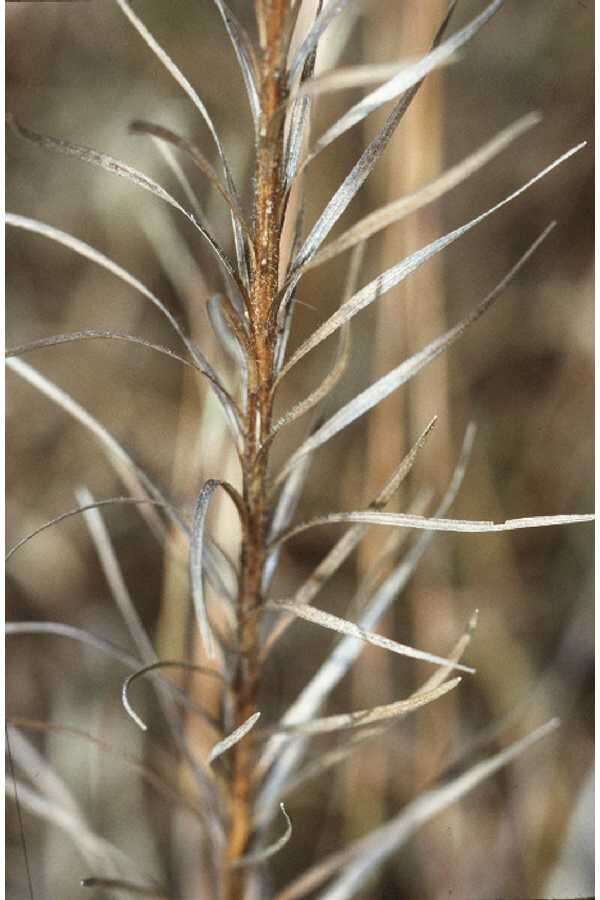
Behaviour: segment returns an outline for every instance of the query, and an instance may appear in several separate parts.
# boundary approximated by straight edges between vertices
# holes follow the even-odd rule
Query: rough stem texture
[[[260,94],[261,112],[257,138],[254,201],[254,266],[251,270],[249,320],[251,334],[245,440],[243,458],[246,531],[242,554],[240,586],[238,601],[239,631],[239,660],[235,676],[236,726],[248,719],[256,710],[260,673],[259,651],[256,613],[261,604],[261,584],[266,553],[268,517],[268,453],[260,450],[270,431],[272,415],[273,361],[275,338],[272,311],[278,289],[283,188],[282,184],[283,118],[281,111],[286,92],[285,75],[286,29],[289,0],[257,1],[256,12],[261,38],[260,74]],[[252,835],[252,777],[253,755],[251,740],[241,740],[232,750],[231,787],[231,816],[226,859],[232,860],[245,854]],[[243,868],[228,869],[224,895],[227,900],[243,896],[248,869]]]

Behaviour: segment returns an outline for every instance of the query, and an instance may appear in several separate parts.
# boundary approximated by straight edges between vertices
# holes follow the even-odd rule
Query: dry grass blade
[[[349,0],[330,0],[320,12],[297,52],[288,70],[288,80],[290,85],[303,69],[308,58],[317,48],[320,40],[326,29],[337,16],[342,13]]]
[[[195,613],[206,652],[209,658],[214,658],[215,654],[214,639],[209,621],[204,597],[203,576],[204,532],[206,516],[211,497],[219,487],[223,488],[233,501],[240,515],[242,522],[244,515],[243,502],[233,487],[226,482],[210,478],[204,485],[198,497],[195,508],[192,526],[190,557],[190,576]]]
[[[241,740],[254,726],[260,717],[260,712],[257,712],[252,715],[230,734],[213,746],[208,757],[208,763],[211,764],[219,757]]]
[[[163,889],[158,887],[148,886],[121,879],[114,879],[95,876],[83,878],[80,883],[83,888],[96,888],[119,892],[125,892],[130,895],[141,897],[149,898],[149,900],[175,900],[174,897]]]
[[[253,120],[256,129],[260,116],[260,103],[256,81],[258,68],[254,49],[247,33],[224,0],[214,0],[222,18],[234,49],[240,68],[246,89]]]
[[[9,561],[13,554],[43,531],[73,516],[78,515],[91,508],[115,504],[150,504],[161,507],[165,505],[162,502],[148,498],[114,497],[96,501],[91,505],[80,506],[65,512],[47,521],[22,538],[7,551],[5,558],[5,562]]]
[[[478,786],[481,782],[518,757],[530,747],[555,730],[559,724],[558,719],[553,719],[504,750],[481,762],[447,783],[436,786],[420,795],[393,820],[353,845],[358,852],[352,853],[352,846],[347,850],[352,855],[332,885],[320,895],[320,900],[347,900],[354,897],[375,869],[402,846],[419,827]]]
[[[244,296],[244,289],[231,261],[207,229],[198,222],[194,216],[163,188],[143,173],[105,153],[61,139],[39,134],[21,125],[13,118],[11,124],[15,131],[23,138],[46,149],[58,152],[95,166],[111,174],[125,179],[161,199],[186,217],[200,233],[210,247],[219,263]]]
[[[367,630],[353,623],[334,615],[308,605],[299,605],[288,601],[280,600],[267,602],[267,606],[272,609],[281,609],[291,612],[297,616],[315,624],[400,655],[442,666],[450,665],[454,668],[470,673],[475,672],[473,668],[452,662],[446,658],[440,657],[396,642],[390,639]]]
[[[444,171],[441,175],[414,192],[386,205],[366,216],[329,244],[320,250],[306,266],[307,271],[316,267],[332,259],[361,242],[365,241],[389,225],[398,222],[414,212],[423,208],[446,194],[477,172],[513,143],[518,138],[541,121],[541,116],[537,113],[528,113],[499,133],[492,139],[454,166]]]
[[[479,610],[475,610],[468,622],[465,630],[452,650],[448,657],[453,662],[457,662],[463,657],[466,650],[469,645],[478,622]],[[445,681],[452,670],[448,667],[441,667],[433,672],[423,685],[413,696],[416,697],[428,692],[434,690]]]
[[[428,54],[412,66],[408,67],[379,88],[369,94],[356,104],[320,137],[310,157],[313,158],[327,146],[344,133],[387,102],[391,101],[409,91],[418,84],[431,72],[447,63],[456,52],[474,36],[499,9],[505,0],[494,0],[483,12],[457,33],[436,47]]]
[[[159,669],[171,667],[184,669],[197,672],[210,677],[215,677],[222,682],[224,676],[216,670],[184,661],[172,660],[160,660],[144,666],[126,678],[122,687],[122,704],[129,715],[142,731],[147,731],[148,727],[144,721],[134,710],[129,700],[129,690],[134,681],[143,676]],[[214,721],[205,711],[196,706],[196,710],[200,712],[207,722],[218,730],[218,726]]]
[[[498,203],[462,226],[437,239],[425,247],[418,250],[377,277],[346,302],[303,343],[284,366],[280,377],[287,373],[299,360],[347,321],[371,303],[396,286],[418,269],[426,262],[522,194],[557,167],[583,148],[587,144],[583,142],[566,152],[522,186]]]
[[[418,694],[403,700],[350,713],[334,715],[304,722],[294,725],[281,724],[273,729],[274,733],[299,734],[305,736],[310,736],[346,730],[370,725],[401,717],[437,699],[456,687],[462,680],[458,677],[428,691],[421,690]]]
[[[284,848],[291,838],[293,830],[291,821],[286,811],[283,803],[280,803],[280,809],[285,819],[286,827],[283,834],[269,846],[264,849],[249,853],[230,861],[229,866],[235,868],[243,866],[258,865],[263,863],[278,853]]]
[[[191,363],[164,346],[158,345],[136,336],[120,332],[88,330],[74,332],[50,336],[46,338],[39,339],[23,344],[8,348],[5,352],[5,357],[9,358],[22,355],[42,349],[62,344],[86,340],[107,339],[122,341],[143,346],[154,351],[171,358],[192,369],[198,369],[197,365]]]
[[[412,378],[463,335],[467,328],[476,322],[490,307],[514,278],[554,227],[554,222],[545,230],[507,274],[464,320],[430,343],[425,348],[406,360],[351,400],[328,420],[297,449],[284,466],[282,472],[288,472],[305,452],[311,452],[333,437],[371,409]],[[287,369],[300,357],[300,351],[289,362]],[[347,313],[352,316],[355,311],[351,308]]]

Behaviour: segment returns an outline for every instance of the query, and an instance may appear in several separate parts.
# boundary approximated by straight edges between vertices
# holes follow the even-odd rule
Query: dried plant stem
[[[279,256],[283,195],[282,172],[283,137],[283,117],[279,114],[286,95],[285,69],[286,41],[289,0],[272,0],[255,4],[261,39],[259,82],[260,116],[257,141],[254,202],[254,264],[250,272],[249,308],[250,346],[243,458],[244,500],[246,514],[238,602],[238,663],[235,675],[236,722],[238,726],[255,714],[260,672],[260,660],[256,611],[261,602],[261,584],[266,556],[268,516],[268,495],[267,488],[268,452],[261,450],[271,430],[275,320],[273,313],[279,285]],[[251,740],[238,741],[231,751],[231,817],[226,858],[229,863],[246,853],[251,836],[253,755]],[[247,869],[234,867],[227,871],[224,895],[226,899],[243,896]]]

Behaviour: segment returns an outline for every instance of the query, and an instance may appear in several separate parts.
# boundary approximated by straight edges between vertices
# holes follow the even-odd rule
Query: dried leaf
[[[293,725],[282,724],[273,730],[277,733],[296,734],[310,736],[350,729],[370,725],[403,716],[437,699],[457,686],[462,679],[458,677],[429,691],[422,691],[407,699],[350,713],[334,715]]]
[[[148,46],[174,79],[184,91],[197,109],[206,124],[217,149],[223,169],[227,188],[230,195],[237,199],[239,195],[232,177],[230,168],[218,133],[204,104],[188,80],[134,12],[126,0],[116,0],[117,4]],[[241,295],[245,296],[245,289],[248,283],[248,274],[246,266],[243,235],[239,223],[232,218],[236,249],[236,254],[239,270],[239,280],[233,275],[233,279],[240,289]]]
[[[275,841],[269,846],[262,850],[248,853],[241,857],[234,859],[229,862],[229,866],[233,868],[237,868],[245,866],[261,864],[281,851],[289,841],[292,835],[292,823],[286,811],[283,803],[280,803],[280,809],[286,821],[286,827],[284,833]]]
[[[248,96],[252,117],[256,129],[260,116],[260,102],[256,82],[258,68],[254,50],[247,33],[224,0],[214,0],[222,18],[234,49],[241,71]]]
[[[174,317],[163,303],[137,279],[124,269],[86,243],[54,227],[29,218],[9,213],[5,216],[7,224],[48,238],[70,249],[104,268],[135,289],[160,310],[184,344],[198,368],[208,379],[224,411],[228,423],[236,440],[240,437],[240,428],[234,403],[223,387],[207,359],[185,334]]]
[[[204,534],[205,520],[211,498],[216,489],[223,488],[233,501],[243,521],[243,502],[233,487],[226,482],[210,478],[204,485],[196,502],[192,526],[190,557],[190,577],[194,607],[201,634],[204,647],[209,658],[214,658],[215,652],[214,641],[208,617],[204,598],[203,577]]]
[[[449,660],[396,642],[378,634],[370,632],[351,622],[311,606],[295,604],[289,601],[280,600],[278,601],[268,601],[267,606],[272,609],[281,609],[291,612],[295,615],[312,623],[387,650],[394,653],[438,665],[450,665],[465,672],[474,673],[474,669],[457,663],[453,663]]]
[[[289,68],[288,81],[290,85],[303,69],[307,59],[317,49],[319,41],[327,28],[338,15],[342,13],[349,0],[329,0],[316,18],[314,23],[298,50]]]
[[[294,259],[288,281],[283,290],[282,299],[284,306],[293,292],[303,272],[307,265],[371,172],[386,148],[396,128],[418,90],[419,84],[403,95],[392,110],[382,128],[363,152],[359,159],[330,200]],[[439,29],[434,41],[434,45],[440,40],[450,18],[455,3],[452,3],[448,13]],[[304,166],[314,157],[310,155],[305,161]]]
[[[469,326],[475,323],[489,308],[513,279],[553,228],[553,222],[532,245],[510,271],[465,319],[381,378],[350,401],[328,420],[295,451],[283,468],[284,472],[289,471],[304,453],[313,451],[370,410],[402,385],[414,377],[426,366],[458,340]],[[286,367],[288,369],[295,360],[292,358]],[[355,310],[351,309],[349,314],[353,315]]]
[[[537,113],[529,113],[499,133],[491,140],[460,162],[412,193],[386,205],[366,216],[336,239],[320,250],[306,266],[307,271],[328,261],[359,243],[368,239],[389,225],[400,221],[414,212],[428,205],[446,194],[478,171],[497,156],[519,137],[541,121],[541,116]]]
[[[421,82],[431,72],[450,61],[451,57],[475,35],[503,4],[504,0],[493,0],[485,10],[458,32],[437,46],[418,62],[400,72],[379,88],[369,94],[356,104],[322,135],[311,154],[312,159],[333,141],[384,104],[406,93]]]
[[[328,695],[344,676],[361,651],[363,647],[351,637],[345,637],[333,649],[315,674],[288,708],[283,720],[287,725],[303,721],[314,715]],[[259,793],[257,803],[266,821],[270,819],[284,788],[303,755],[306,743],[299,739],[282,748],[286,738],[279,736],[269,741],[260,758],[259,771],[263,774],[274,763]],[[431,532],[421,534],[414,548],[380,588],[358,620],[361,627],[372,630],[412,575],[435,534]],[[451,506],[460,488],[471,453],[475,434],[475,427],[471,424],[466,432],[461,452],[449,486],[440,505],[436,511],[436,515],[444,515]]]
[[[189,362],[164,346],[158,345],[139,337],[119,332],[86,330],[84,331],[55,335],[8,348],[5,352],[5,357],[10,358],[26,354],[38,350],[62,344],[85,340],[106,339],[118,340],[140,345],[171,358],[190,368],[198,369],[198,366]]]
[[[208,763],[211,764],[219,757],[233,746],[245,736],[254,726],[260,717],[260,712],[256,712],[224,739],[216,743],[211,750],[208,759]]]
[[[186,534],[190,534],[188,527],[175,508],[166,498],[150,478],[134,461],[130,455],[104,426],[68,394],[32,367],[21,360],[12,358],[5,361],[8,367],[76,419],[94,435],[108,452],[110,458],[117,472],[134,495],[141,487],[155,500],[159,501],[175,525]]]
[[[129,125],[131,133],[153,136],[156,140],[166,142],[186,153],[195,165],[210,182],[224,200],[233,216],[239,224],[246,238],[248,252],[253,254],[253,238],[250,227],[246,221],[238,198],[231,195],[220,179],[213,166],[193,143],[177,134],[170,129],[151,122],[140,120],[135,120]]]
[[[161,507],[165,505],[162,502],[148,498],[114,497],[96,501],[92,504],[77,507],[61,514],[47,521],[22,538],[7,551],[4,562],[8,562],[14,553],[43,531],[75,515],[79,515],[87,509],[113,504],[150,504]]]
[[[584,141],[565,153],[531,179],[524,185],[495,205],[465,224],[420,249],[387,270],[372,281],[345,303],[302,344],[282,369],[280,377],[287,373],[299,360],[347,321],[375,300],[396,286],[430,259],[522,194],[550,172],[584,147]]]
[[[135,711],[129,702],[129,689],[135,680],[155,670],[170,667],[181,668],[200,673],[207,676],[214,677],[222,682],[223,676],[221,672],[210,668],[179,660],[161,660],[142,667],[126,678],[122,687],[122,704],[129,715],[142,731],[147,731],[148,727],[143,720]],[[216,728],[218,727],[206,712],[195,704],[195,709],[202,714],[203,718]]]
[[[447,519],[396,513],[359,511],[346,513],[336,513],[318,517],[294,527],[277,539],[279,544],[310,528],[338,523],[359,523],[397,527],[405,527],[428,531],[479,533],[509,531],[529,528],[582,523],[594,521],[595,516],[591,514],[576,515],[536,516],[508,520],[502,523],[495,523],[488,521]]]
[[[336,870],[341,868],[341,872],[331,886],[320,895],[320,900],[347,900],[355,896],[372,872],[401,847],[421,826],[455,802],[523,753],[531,746],[555,730],[559,723],[557,719],[554,718],[522,739],[515,742],[506,749],[479,763],[449,782],[440,784],[421,794],[394,819],[353,844],[347,850],[348,860],[342,868],[337,863]],[[291,900],[284,892],[282,899]]]
[[[55,151],[98,167],[109,173],[125,179],[156,196],[185,216],[201,234],[210,247],[219,263],[244,295],[244,289],[231,261],[210,233],[195,219],[194,215],[187,210],[163,188],[143,173],[109,155],[88,147],[37,133],[23,126],[12,117],[11,125],[20,136],[46,149]]]

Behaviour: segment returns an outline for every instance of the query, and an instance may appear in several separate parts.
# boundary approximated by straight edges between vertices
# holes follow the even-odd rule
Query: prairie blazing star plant
[[[95,276],[158,310],[173,346],[109,326],[64,332],[8,348],[9,373],[36,390],[95,438],[123,486],[120,495],[97,497],[86,484],[76,485],[74,506],[22,534],[8,550],[9,567],[70,519],[85,524],[129,640],[92,627],[30,617],[7,623],[7,635],[70,639],[109,661],[121,680],[119,725],[129,746],[123,753],[105,738],[58,721],[9,716],[7,790],[17,812],[30,896],[40,896],[26,838],[30,813],[75,842],[83,868],[71,875],[95,896],[184,897],[218,900],[317,897],[329,900],[369,895],[373,879],[417,831],[558,727],[553,716],[512,742],[484,748],[474,763],[470,744],[456,764],[363,831],[337,846],[329,839],[302,871],[294,861],[294,810],[302,791],[392,735],[393,726],[432,703],[431,716],[478,675],[466,649],[476,643],[476,608],[448,646],[421,647],[382,632],[437,532],[493,533],[591,522],[590,514],[539,515],[496,521],[452,517],[453,504],[467,474],[476,428],[469,424],[447,485],[437,496],[419,491],[404,512],[388,510],[435,430],[437,417],[422,422],[418,436],[361,508],[302,517],[298,512],[306,492],[318,484],[319,450],[408,384],[476,325],[539,254],[556,223],[545,224],[528,246],[525,240],[506,272],[460,319],[341,402],[336,389],[364,349],[352,334],[357,318],[445,250],[537,186],[586,146],[579,142],[458,226],[403,255],[373,277],[364,276],[366,241],[427,207],[476,174],[541,120],[535,111],[524,115],[425,184],[366,215],[344,230],[336,227],[381,159],[428,75],[459,61],[504,2],[483,3],[464,26],[454,27],[455,0],[449,3],[425,54],[385,65],[337,66],[343,47],[332,49],[331,32],[352,38],[359,0],[258,0],[237,17],[224,0],[213,0],[241,74],[251,121],[249,174],[244,184],[189,68],[172,57],[145,23],[143,4],[114,0],[130,37],[172,81],[212,144],[202,149],[161,114],[161,106],[130,121],[131,140],[152,149],[163,167],[159,181],[104,151],[40,132],[14,108],[6,116],[12,147],[67,156],[74,167],[87,162],[107,182],[122,178],[133,200],[141,190],[152,197],[140,224],[177,292],[193,246],[203,258],[193,292],[213,333],[198,334],[144,278],[121,266],[107,249],[40,219],[8,211],[8,237],[25,232],[87,261]],[[80,353],[98,343],[120,342],[131,355],[147,351],[163,364],[183,367],[201,426],[202,482],[195,482],[193,506],[144,464],[101,416],[28,361],[35,351],[81,341]],[[125,830],[139,831],[134,848],[104,834],[102,817],[88,814],[56,761],[39,751],[34,734],[78,739],[117,759],[154,791],[170,813],[156,834],[133,812]],[[146,627],[138,593],[124,575],[108,521],[135,510],[165,555],[164,598],[156,634]],[[420,662],[427,674],[418,683],[399,685],[396,700],[334,713],[326,709],[335,687],[370,653]],[[305,670],[305,650],[294,651],[294,633],[331,634],[332,644],[294,695],[272,704],[264,680],[282,654]],[[379,123],[329,198],[311,197],[312,173],[330,146],[373,120]],[[331,604],[326,593],[353,553],[377,532],[387,538],[351,601]],[[347,268],[336,311],[321,315],[316,298],[301,299],[306,275],[314,285],[332,259]],[[318,565],[305,573],[291,567],[288,546],[307,532],[325,537]],[[327,94],[347,99],[350,89],[362,95],[320,133],[315,133],[316,109]],[[309,372],[326,351],[329,367],[303,396],[286,406],[290,373]],[[296,310],[310,300],[317,325],[302,341],[290,341]],[[186,468],[187,478],[200,473],[197,457]],[[320,207],[311,225],[305,200]],[[156,714],[141,701],[152,689]],[[204,188],[212,193],[209,204],[197,199]],[[326,49],[330,68],[320,65]]]

